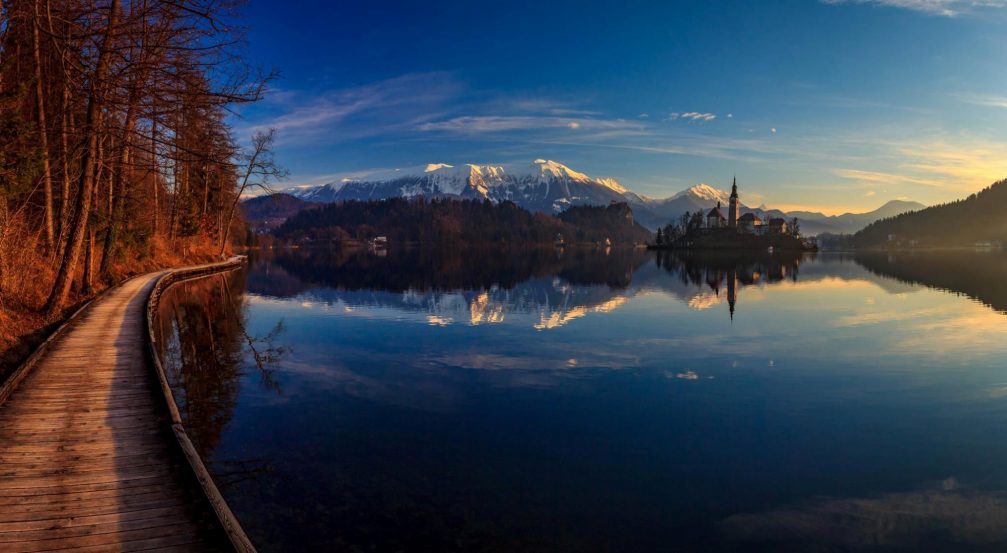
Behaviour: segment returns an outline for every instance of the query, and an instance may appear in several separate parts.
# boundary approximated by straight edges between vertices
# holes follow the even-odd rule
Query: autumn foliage
[[[229,23],[237,14],[238,5],[228,0],[0,0],[0,352],[30,332],[59,319],[70,306],[133,273],[220,256],[227,248],[227,235],[245,236],[234,230],[233,206],[241,191],[246,159],[226,123],[227,111],[232,105],[259,100],[269,76],[252,70],[238,55],[241,33]]]

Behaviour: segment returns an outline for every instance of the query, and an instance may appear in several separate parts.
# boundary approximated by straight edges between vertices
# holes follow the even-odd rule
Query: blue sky
[[[871,209],[891,199],[906,198],[930,204],[962,197],[1007,174],[1007,0],[880,0],[602,1],[286,2],[279,4],[252,0],[246,20],[249,56],[255,63],[281,71],[264,102],[243,108],[234,122],[239,139],[256,129],[274,127],[278,130],[277,156],[292,172],[285,186],[328,182],[373,171],[431,163],[507,163],[550,158],[593,176],[611,176],[637,192],[661,198],[702,181],[725,189],[736,172],[745,203],[836,212]]]

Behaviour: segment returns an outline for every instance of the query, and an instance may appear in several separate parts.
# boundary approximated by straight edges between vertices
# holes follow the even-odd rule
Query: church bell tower
[[[736,181],[736,176],[733,181],[729,207],[728,224],[730,228],[737,228],[738,224],[739,214],[740,207]]]

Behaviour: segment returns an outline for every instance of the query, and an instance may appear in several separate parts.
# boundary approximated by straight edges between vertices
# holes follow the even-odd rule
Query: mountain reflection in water
[[[333,250],[270,251],[254,256],[248,269],[173,286],[160,305],[161,356],[194,441],[260,550],[483,551],[999,551],[1007,545],[1007,388],[1004,379],[1007,256],[995,253],[811,255],[649,253],[637,250],[391,250],[386,256]]]

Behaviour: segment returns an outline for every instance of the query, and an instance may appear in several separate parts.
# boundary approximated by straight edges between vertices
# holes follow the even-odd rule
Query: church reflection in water
[[[539,330],[553,329],[593,312],[610,312],[639,294],[656,291],[664,292],[697,309],[706,309],[725,302],[732,318],[743,288],[797,280],[800,266],[807,257],[800,254],[702,255],[674,252],[653,253],[630,249],[540,249],[536,250],[452,251],[407,250],[380,257],[361,252],[322,250],[289,251],[258,258],[249,277],[249,290],[255,294],[283,298],[296,297],[330,307],[343,305],[392,309],[426,318],[432,324],[528,324]]]
[[[229,502],[263,550],[338,550],[332,543],[379,544],[374,551],[399,551],[404,539],[421,534],[435,545],[417,550],[462,550],[455,537],[474,528],[497,550],[528,550],[557,520],[548,496],[565,477],[571,487],[555,504],[575,507],[595,498],[584,512],[606,514],[581,528],[605,527],[601,522],[626,513],[618,499],[631,489],[642,507],[630,514],[663,540],[720,540],[724,551],[749,551],[752,544],[840,544],[835,550],[856,550],[862,538],[898,545],[934,529],[957,528],[961,519],[982,511],[975,528],[1004,527],[1004,494],[956,493],[946,481],[939,487],[867,487],[820,499],[818,476],[803,476],[806,487],[780,499],[778,482],[793,483],[792,452],[813,457],[824,475],[847,475],[844,463],[873,458],[878,442],[863,444],[855,431],[843,453],[817,439],[822,427],[838,434],[856,426],[837,419],[830,392],[864,389],[876,398],[872,351],[828,355],[837,335],[866,342],[875,327],[836,324],[854,314],[818,300],[871,299],[857,307],[903,322],[905,304],[921,299],[920,284],[964,294],[1003,312],[1007,304],[1007,256],[954,252],[945,255],[650,252],[630,249],[390,250],[387,255],[325,249],[267,252],[254,255],[246,270],[185,282],[168,290],[160,303],[159,352],[189,432]],[[781,346],[815,360],[811,387],[762,385],[757,367],[779,358]],[[629,543],[647,533],[616,523],[608,536]],[[770,370],[773,379],[800,377],[801,357],[793,358],[788,371]],[[608,489],[596,468],[617,469],[621,485]],[[809,298],[801,325],[791,320],[795,298]],[[927,351],[904,347],[916,375]],[[683,535],[666,523],[689,518],[695,535]],[[773,420],[786,431],[760,424],[774,407],[782,409]],[[797,402],[819,418],[789,416]],[[736,350],[712,347],[734,332]],[[891,468],[913,465],[892,449]],[[528,441],[527,427],[542,433],[542,442]],[[885,415],[869,420],[879,428],[895,418]],[[516,525],[493,526],[503,513]],[[738,488],[755,499],[737,504]],[[683,482],[711,483],[682,492]],[[928,324],[934,321],[928,304],[920,304]],[[647,479],[655,474],[667,479],[664,488]],[[488,461],[496,459],[497,472],[482,472]]]
[[[739,293],[744,287],[771,284],[787,281],[797,282],[801,264],[806,258],[813,259],[814,255],[784,252],[760,254],[747,252],[702,252],[673,251],[660,253],[655,260],[658,266],[699,288],[707,287],[718,299],[723,292],[727,300],[729,313],[732,320],[736,309]],[[694,308],[699,303],[689,302]]]
[[[854,256],[749,252],[651,252],[629,249],[402,250],[383,257],[366,252],[319,249],[285,251],[255,256],[249,269],[186,282],[171,288],[160,303],[159,351],[183,417],[191,425],[194,444],[205,453],[212,452],[231,416],[241,376],[255,371],[263,389],[279,392],[270,367],[285,353],[282,322],[277,320],[268,332],[253,336],[246,330],[246,292],[256,297],[296,298],[303,303],[350,309],[373,308],[437,326],[503,324],[527,326],[543,331],[559,328],[579,318],[614,311],[638,295],[656,291],[675,298],[696,311],[722,307],[731,320],[742,307],[746,288],[825,280],[869,280],[894,293],[903,293],[917,283],[965,294],[1001,312],[1007,310],[1007,288],[1000,285],[1007,270],[1006,256],[953,251],[942,255],[862,254]]]

